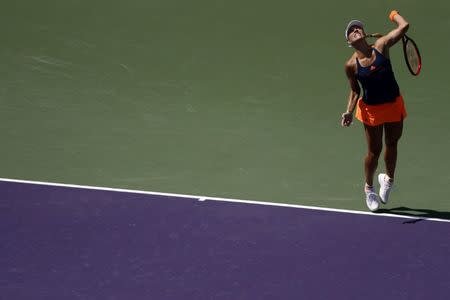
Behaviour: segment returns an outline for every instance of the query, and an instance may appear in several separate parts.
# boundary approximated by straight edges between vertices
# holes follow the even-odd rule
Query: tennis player
[[[363,22],[356,20],[350,21],[345,30],[345,37],[350,47],[354,48],[354,53],[345,65],[345,71],[350,84],[350,93],[348,99],[347,109],[342,115],[341,126],[350,126],[353,120],[353,114],[356,109],[355,117],[364,124],[365,134],[368,147],[368,152],[364,162],[366,204],[371,211],[376,211],[380,206],[380,201],[384,204],[388,202],[389,194],[393,186],[397,157],[397,144],[402,134],[403,122],[407,115],[403,99],[399,87],[395,78],[389,56],[389,48],[396,44],[408,30],[409,24],[395,9],[389,14],[389,19],[397,25],[395,29],[377,39],[373,45],[367,43]],[[374,189],[373,178],[378,164],[378,160],[383,148],[383,134],[384,132],[385,150],[384,154],[385,172],[378,175],[378,179],[380,186],[379,197]],[[364,93],[360,99],[361,87]]]

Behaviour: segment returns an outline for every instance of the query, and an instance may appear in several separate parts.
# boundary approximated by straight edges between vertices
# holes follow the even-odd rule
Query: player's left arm
[[[376,44],[378,44],[377,46],[383,49],[384,51],[384,48],[389,48],[399,41],[409,29],[409,24],[405,19],[404,17],[400,15],[397,11],[393,10],[390,14],[389,17],[391,21],[397,23],[397,28],[396,28],[377,40]]]

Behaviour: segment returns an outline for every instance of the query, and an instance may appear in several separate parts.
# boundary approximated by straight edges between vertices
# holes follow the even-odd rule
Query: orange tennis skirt
[[[377,105],[371,105],[365,104],[361,98],[358,100],[355,117],[362,122],[367,125],[371,126],[375,126],[390,122],[397,122],[401,121],[406,118],[407,114],[405,107],[404,101],[401,95],[395,99],[395,102],[393,102]]]

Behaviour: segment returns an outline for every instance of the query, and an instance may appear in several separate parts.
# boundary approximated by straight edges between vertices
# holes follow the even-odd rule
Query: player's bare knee
[[[374,149],[369,149],[367,156],[371,159],[378,159],[381,153],[382,148],[376,148]]]
[[[400,135],[398,138],[394,138],[386,139],[385,144],[386,148],[391,149],[396,149],[398,144],[398,142],[400,138]]]

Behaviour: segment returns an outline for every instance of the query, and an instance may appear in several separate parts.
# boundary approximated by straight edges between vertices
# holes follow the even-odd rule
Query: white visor
[[[353,26],[357,26],[363,28],[364,28],[364,24],[361,21],[357,20],[353,20],[351,21],[350,21],[346,27],[345,32],[345,39],[348,40],[348,33],[349,29]]]

